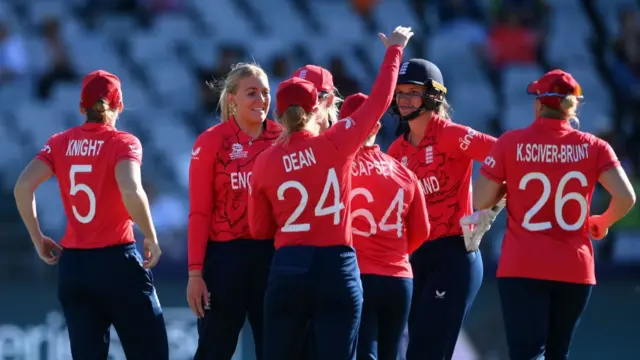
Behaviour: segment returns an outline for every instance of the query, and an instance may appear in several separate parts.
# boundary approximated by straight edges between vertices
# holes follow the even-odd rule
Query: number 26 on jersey
[[[587,217],[588,207],[587,199],[581,194],[577,192],[571,192],[564,194],[565,187],[570,180],[578,181],[580,185],[585,188],[589,185],[586,176],[582,173],[578,171],[570,171],[561,178],[555,191],[553,212],[556,221],[560,228],[566,231],[575,231],[582,228]],[[533,181],[537,181],[541,183],[543,187],[541,195],[534,205],[525,213],[522,225],[524,229],[534,232],[547,230],[552,228],[552,224],[550,221],[536,222],[532,222],[532,218],[538,213],[547,202],[551,196],[552,188],[550,180],[544,173],[538,172],[531,172],[522,177],[519,184],[519,189],[525,191],[529,183]],[[564,218],[563,211],[565,204],[571,200],[576,201],[579,205],[580,210],[578,218],[573,224],[569,224]]]

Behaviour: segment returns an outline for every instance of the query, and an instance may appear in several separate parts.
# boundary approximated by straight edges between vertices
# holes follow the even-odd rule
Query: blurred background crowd
[[[581,128],[602,137],[612,144],[639,191],[640,183],[640,1],[627,0],[0,0],[0,261],[0,285],[11,280],[42,282],[54,274],[38,261],[15,209],[11,190],[19,172],[52,134],[82,122],[78,109],[80,81],[86,73],[100,68],[115,73],[122,79],[125,109],[116,126],[139,137],[145,149],[143,173],[164,255],[157,273],[182,280],[186,274],[187,176],[191,147],[198,133],[217,123],[218,89],[209,85],[223,78],[234,62],[258,62],[268,73],[272,91],[298,67],[308,63],[321,65],[332,71],[335,83],[342,96],[369,90],[385,51],[375,34],[389,31],[399,24],[412,26],[416,33],[405,56],[427,58],[442,69],[455,121],[498,136],[505,130],[526,126],[532,121],[532,99],[526,95],[526,85],[551,68],[561,68],[573,74],[581,84],[586,98],[580,112]],[[640,266],[640,213],[636,207],[597,248],[599,262],[612,268]],[[58,239],[64,232],[65,219],[55,179],[44,184],[37,194],[41,224],[47,234]],[[489,270],[498,256],[504,218],[484,243]],[[388,115],[378,141],[384,150],[394,140],[396,121]],[[601,211],[609,201],[603,191],[595,191],[593,212]]]

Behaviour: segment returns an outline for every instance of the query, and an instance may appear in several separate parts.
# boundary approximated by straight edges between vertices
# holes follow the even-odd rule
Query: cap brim
[[[421,86],[425,86],[425,83],[423,82],[411,80],[401,81],[400,80],[396,83],[399,85],[404,85],[408,84]]]
[[[527,86],[527,93],[533,95],[537,95],[538,93],[537,84],[538,86],[538,81],[534,81]]]

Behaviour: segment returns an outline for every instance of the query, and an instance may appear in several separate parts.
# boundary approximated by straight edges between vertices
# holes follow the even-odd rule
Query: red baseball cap
[[[333,92],[334,88],[333,77],[331,73],[327,70],[319,66],[313,65],[307,65],[300,68],[294,72],[293,77],[298,77],[309,81],[314,84],[318,92],[324,92],[329,93]]]
[[[581,86],[571,74],[558,69],[546,73],[538,80],[531,83],[527,88],[527,93],[534,95],[546,106],[554,108],[558,108],[562,99],[572,95],[578,97],[580,100],[583,96]]]
[[[277,110],[279,114],[283,114],[290,107],[294,105],[300,106],[308,113],[312,112],[317,105],[318,97],[318,93],[313,83],[301,78],[295,77],[284,81],[279,84],[276,95]]]
[[[99,100],[103,99],[107,101],[109,108],[114,109],[122,105],[122,98],[121,83],[118,77],[108,72],[101,70],[97,70],[86,75],[83,80],[82,85],[80,108],[92,108]]]
[[[362,93],[357,93],[346,97],[340,109],[339,118],[342,119],[349,117],[351,115],[367,100],[368,96]]]

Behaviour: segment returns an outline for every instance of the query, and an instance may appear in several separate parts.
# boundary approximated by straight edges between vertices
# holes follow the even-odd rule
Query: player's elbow
[[[26,182],[19,179],[16,183],[14,187],[14,198],[17,200],[24,198],[24,197],[34,193],[34,192],[31,186]]]
[[[479,191],[474,191],[473,196],[473,207],[476,209],[481,210],[489,208],[493,205],[491,204],[490,203],[490,197],[487,196]]]
[[[636,201],[636,195],[632,188],[630,188],[625,191],[617,196],[617,201],[620,205],[628,210],[629,210],[635,205]]]

